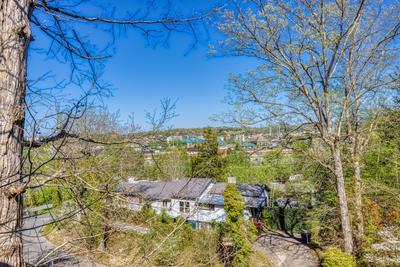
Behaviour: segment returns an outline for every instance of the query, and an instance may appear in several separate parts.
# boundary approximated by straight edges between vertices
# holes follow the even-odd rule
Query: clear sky
[[[196,127],[216,124],[208,119],[211,114],[222,112],[226,106],[222,102],[226,92],[225,86],[231,72],[242,72],[254,66],[251,60],[243,58],[209,58],[206,45],[201,44],[187,55],[184,54],[190,46],[190,40],[186,37],[179,36],[171,40],[168,48],[160,47],[154,49],[146,46],[139,37],[132,36],[118,40],[115,55],[107,64],[105,78],[115,86],[114,96],[105,101],[111,110],[120,110],[122,116],[126,116],[132,112],[137,114],[138,122],[142,122],[145,109],[150,110],[158,105],[161,98],[168,97],[172,99],[178,99],[177,106],[178,117],[172,122],[175,127]]]
[[[154,48],[147,45],[140,32],[131,29],[121,37],[118,37],[113,45],[113,55],[105,64],[103,79],[112,85],[114,89],[112,97],[104,99],[104,103],[112,111],[120,111],[122,121],[126,120],[129,115],[134,111],[136,122],[143,125],[145,120],[144,115],[146,110],[152,110],[158,106],[160,100],[167,97],[178,101],[176,112],[180,115],[170,123],[175,127],[199,127],[219,124],[209,120],[209,116],[223,111],[228,107],[222,102],[226,92],[225,86],[231,73],[242,72],[254,67],[254,61],[246,58],[209,58],[208,53],[208,44],[214,41],[211,35],[210,40],[200,43],[186,55],[193,42],[193,38],[186,35],[174,34],[169,41],[168,47],[160,46]],[[28,73],[29,78],[37,77],[50,70],[58,77],[68,75],[67,67],[53,59],[44,53],[30,53]],[[93,42],[102,42],[103,35],[93,35],[90,28],[83,27],[78,30],[83,35],[89,35]],[[44,42],[38,33],[32,45],[32,49],[48,47],[49,43]],[[133,8],[137,1],[122,1],[117,3],[122,10]],[[193,9],[191,2],[183,1],[184,8]],[[83,12],[92,13],[91,7]]]

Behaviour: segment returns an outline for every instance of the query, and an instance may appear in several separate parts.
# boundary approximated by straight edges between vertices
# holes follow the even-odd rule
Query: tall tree
[[[343,109],[345,116],[345,132],[344,136],[347,140],[354,178],[355,216],[357,247],[360,251],[364,235],[364,223],[362,209],[363,188],[361,175],[363,166],[361,160],[371,137],[384,111],[384,105],[391,101],[395,92],[399,90],[398,84],[400,80],[397,69],[399,65],[400,54],[397,47],[397,37],[399,33],[399,23],[386,24],[386,19],[380,19],[379,11],[372,6],[364,10],[364,18],[361,18],[359,23],[355,25],[353,33],[350,37],[350,43],[345,53],[342,73],[343,79],[344,100]]]
[[[244,219],[244,214],[243,212],[245,207],[244,203],[244,199],[241,195],[235,184],[228,184],[223,194],[224,196],[224,208],[226,212],[226,229],[225,229],[227,237],[233,240],[234,251],[234,255],[232,263],[232,266],[249,266],[249,256],[252,250],[252,245],[249,239],[249,235],[247,233],[246,225]]]
[[[22,221],[22,200],[21,189],[22,179],[21,175],[22,165],[22,151],[24,119],[25,107],[24,100],[26,92],[26,81],[27,55],[29,44],[31,40],[30,22],[31,8],[31,1],[26,0],[24,1],[2,1],[0,7],[1,32],[0,37],[1,54],[0,77],[0,150],[1,157],[0,162],[0,248],[2,252],[0,256],[0,264],[8,264],[5,266],[23,266],[22,252],[22,241],[20,236],[20,232]]]
[[[151,2],[149,6],[138,5],[136,10],[126,12],[126,16],[122,18],[115,17],[113,11],[107,14],[106,10],[115,10],[108,6],[104,8],[99,1],[82,1],[78,0],[68,1],[1,0],[0,7],[0,122],[0,250],[0,263],[13,266],[23,266],[21,230],[22,220],[22,196],[36,170],[29,169],[30,173],[23,173],[22,164],[31,161],[23,157],[23,148],[30,150],[50,142],[76,136],[70,133],[74,120],[82,115],[86,107],[92,100],[88,97],[100,97],[107,93],[108,85],[100,79],[102,61],[110,55],[106,49],[92,44],[81,34],[85,24],[92,30],[85,33],[101,30],[105,32],[115,32],[115,26],[120,25],[120,31],[129,28],[142,32],[147,40],[166,42],[173,31],[190,33],[197,40],[198,36],[195,30],[196,23],[215,11],[193,14],[180,18],[176,15],[177,11],[172,8],[170,1],[153,6],[156,2]],[[53,91],[44,96],[49,90],[49,84],[42,84],[42,90],[38,89],[40,81],[27,84],[27,74],[28,54],[35,51],[29,48],[34,38],[47,48],[39,47],[57,60],[70,64],[70,73],[61,78],[69,82],[58,82],[52,87]],[[64,101],[54,94],[55,90],[62,89],[68,86],[72,89],[81,89],[82,94],[76,101]],[[58,106],[51,99],[64,104],[58,112],[44,114],[42,120],[36,116],[38,112],[31,106],[39,99],[45,110],[50,110],[52,106]],[[54,123],[59,114],[65,115],[62,122]],[[40,128],[46,129],[41,134]],[[39,79],[44,81],[45,75]]]
[[[378,73],[372,73],[374,77],[373,82],[364,82],[372,70],[356,60],[349,61],[349,56],[355,51],[367,51],[368,55],[362,60],[367,66],[387,64],[385,53],[397,52],[395,40],[399,33],[400,27],[398,16],[399,3],[395,1],[391,3],[367,1],[290,1],[265,0],[259,1],[233,2],[232,7],[224,12],[219,28],[226,36],[226,40],[221,42],[218,51],[225,55],[247,56],[257,59],[261,65],[255,72],[249,72],[244,76],[233,76],[231,80],[232,98],[231,104],[239,107],[239,113],[232,112],[227,115],[242,116],[244,110],[251,114],[248,118],[255,123],[264,120],[283,121],[312,129],[312,136],[321,140],[330,152],[332,163],[324,165],[331,170],[335,177],[345,252],[353,253],[353,234],[346,191],[342,150],[346,139],[345,128],[347,111],[357,109],[356,99],[361,106],[365,100],[357,96],[350,99],[350,95],[357,95],[351,86],[351,94],[347,85],[348,77],[363,91],[369,92],[377,86],[384,87],[387,80],[374,78],[379,77]],[[384,68],[381,73],[389,74],[392,69]],[[351,76],[357,71],[358,75],[356,79]],[[353,124],[358,119],[349,121]]]
[[[162,156],[160,161],[159,164],[163,173],[165,177],[166,178],[171,179],[175,179],[185,177],[187,177],[186,173],[188,168],[189,159],[188,159],[186,151],[180,149],[175,147],[174,147],[167,149],[166,154]]]
[[[203,131],[203,135],[205,139],[204,143],[200,143],[196,144],[198,150],[198,154],[192,160],[192,176],[195,177],[222,179],[223,168],[223,160],[218,154],[218,138],[215,132],[211,128],[207,128]]]

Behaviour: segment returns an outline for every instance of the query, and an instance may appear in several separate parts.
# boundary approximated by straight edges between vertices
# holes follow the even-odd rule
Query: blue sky
[[[222,112],[228,107],[221,102],[226,94],[225,86],[231,73],[242,72],[255,67],[254,60],[243,58],[209,58],[208,53],[208,44],[213,42],[213,36],[199,44],[187,54],[186,53],[193,43],[193,38],[189,36],[180,34],[173,34],[168,43],[168,47],[162,46],[153,47],[146,45],[146,41],[139,31],[129,30],[122,36],[117,38],[112,48],[113,52],[112,57],[106,61],[102,79],[110,83],[114,89],[112,97],[104,99],[104,103],[112,111],[119,110],[122,121],[126,120],[131,113],[135,113],[136,122],[145,125],[145,110],[152,110],[158,107],[160,100],[167,97],[178,101],[176,112],[180,115],[170,123],[175,127],[191,127],[214,126],[219,124],[208,119],[210,115]],[[60,79],[68,74],[68,65],[56,61],[51,57],[42,53],[30,53],[30,60],[28,66],[28,77],[32,79],[41,75],[49,70]],[[96,33],[90,27],[80,26],[78,31],[83,35],[88,35],[92,43],[101,43],[106,36],[102,33]],[[115,13],[123,16],[125,10],[134,9],[137,1],[120,1]],[[37,48],[46,48],[49,44],[38,32],[32,46],[32,52]],[[194,7],[189,1],[181,1],[184,11],[192,12]],[[96,13],[96,9],[91,6],[83,11],[87,14]],[[207,6],[207,1],[198,1],[202,7]]]
[[[211,114],[222,112],[227,106],[222,103],[226,90],[225,86],[230,74],[234,72],[242,72],[254,66],[253,62],[249,59],[241,58],[212,58],[208,57],[207,45],[201,44],[187,55],[185,53],[191,45],[187,37],[177,36],[171,40],[168,48],[162,47],[155,48],[147,47],[140,37],[132,36],[118,40],[115,54],[111,60],[107,63],[104,78],[113,84],[116,89],[113,97],[105,100],[111,110],[120,110],[122,116],[126,116],[132,112],[136,115],[139,123],[143,123],[144,109],[150,110],[158,105],[160,99],[167,97],[178,100],[177,105],[177,112],[180,116],[173,120],[174,127],[192,127],[216,125],[208,119]]]

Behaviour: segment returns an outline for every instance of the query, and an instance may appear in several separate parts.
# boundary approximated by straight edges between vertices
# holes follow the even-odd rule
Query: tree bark
[[[358,249],[362,247],[362,243],[364,234],[364,223],[362,209],[362,196],[363,192],[361,178],[361,165],[358,159],[357,159],[353,162],[354,174],[354,186],[355,202],[356,224],[356,228],[357,232],[356,237],[356,244]]]
[[[2,0],[0,3],[0,45],[0,266],[24,266],[23,255],[23,247],[21,235],[22,217],[22,194],[24,190],[22,183],[22,155],[23,131],[25,115],[25,106],[24,101],[26,90],[27,51],[31,37],[29,18],[31,10],[31,0]]]
[[[345,184],[343,172],[341,155],[340,148],[336,142],[331,148],[333,157],[334,165],[334,170],[336,178],[337,191],[339,200],[340,213],[341,217],[342,230],[344,242],[344,251],[352,255],[353,251],[353,239],[351,223],[349,213],[348,207],[347,202],[348,204],[345,188]]]
[[[110,218],[110,207],[112,200],[109,195],[110,193],[108,184],[106,184],[105,187],[105,191],[107,192],[108,196],[105,200],[105,204],[103,208],[103,212],[105,220],[104,219],[103,233],[102,242],[101,240],[100,248],[102,251],[106,251],[108,247],[108,242],[110,234],[111,228],[109,224],[111,219]]]
[[[362,140],[361,131],[361,113],[360,109],[361,105],[361,96],[357,95],[355,102],[355,116],[354,131],[352,132],[354,136],[350,136],[352,145],[351,152],[352,161],[354,174],[354,195],[355,201],[354,205],[355,207],[355,212],[356,234],[355,236],[357,253],[361,250],[364,233],[364,223],[362,209],[362,197],[363,193],[361,177],[361,165],[360,161],[362,150],[363,152],[362,146],[360,143],[366,140]]]

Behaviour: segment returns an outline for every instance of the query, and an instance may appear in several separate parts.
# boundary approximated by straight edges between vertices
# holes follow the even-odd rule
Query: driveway
[[[315,251],[308,246],[291,237],[290,236],[280,232],[268,231],[264,236],[259,237],[254,246],[261,249],[267,254],[273,264],[277,267],[316,267],[320,266],[318,257]]]
[[[43,215],[38,215],[29,217],[24,220],[24,225],[22,234],[24,245],[24,258],[26,262],[33,266],[70,266],[93,267],[106,267],[101,265],[80,257],[71,255],[61,249],[59,249],[49,242],[41,233],[42,226],[51,221],[52,217],[48,213]]]

